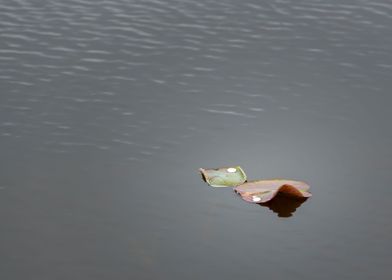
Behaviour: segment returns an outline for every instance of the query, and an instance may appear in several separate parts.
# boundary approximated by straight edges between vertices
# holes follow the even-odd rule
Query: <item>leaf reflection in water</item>
[[[308,199],[306,198],[295,198],[288,196],[284,194],[278,194],[278,195],[268,202],[259,204],[259,205],[263,207],[267,207],[271,210],[278,215],[278,217],[284,218],[288,218],[293,216],[293,213]]]

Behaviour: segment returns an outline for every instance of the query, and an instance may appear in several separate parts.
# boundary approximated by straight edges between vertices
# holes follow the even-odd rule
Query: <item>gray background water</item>
[[[258,277],[272,279],[389,279],[392,274],[392,174],[391,92],[392,84],[392,3],[388,0],[289,1],[185,0],[102,1],[82,0],[1,0],[0,8],[0,279],[249,279]],[[279,177],[306,180],[310,185],[314,196],[291,213],[281,214],[276,210],[245,203],[229,189],[212,189],[202,182],[197,172],[198,167],[214,167],[241,164],[251,179]]]

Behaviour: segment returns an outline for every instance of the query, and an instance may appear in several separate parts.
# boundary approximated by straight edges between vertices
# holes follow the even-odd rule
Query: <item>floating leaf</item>
[[[233,189],[246,201],[253,203],[264,203],[269,201],[275,197],[279,193],[289,196],[300,198],[306,198],[312,196],[308,191],[310,187],[305,182],[289,180],[279,179],[273,180],[263,180],[248,182],[238,186]]]
[[[245,173],[239,165],[234,167],[227,167],[212,169],[206,169],[200,168],[199,170],[203,178],[210,186],[215,187],[234,187],[242,184],[246,182],[247,178]]]

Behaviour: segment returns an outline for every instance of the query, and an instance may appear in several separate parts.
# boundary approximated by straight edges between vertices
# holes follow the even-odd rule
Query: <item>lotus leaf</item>
[[[235,187],[242,184],[246,182],[247,178],[245,173],[239,165],[234,167],[227,167],[212,169],[206,169],[200,168],[199,170],[203,178],[210,186],[215,187]]]
[[[264,203],[269,201],[275,197],[279,193],[289,196],[293,197],[302,198],[307,198],[311,196],[311,195],[308,191],[310,187],[305,182],[289,180],[279,179],[272,180],[263,180],[248,182],[238,186],[233,189],[240,195],[245,201],[253,203]]]

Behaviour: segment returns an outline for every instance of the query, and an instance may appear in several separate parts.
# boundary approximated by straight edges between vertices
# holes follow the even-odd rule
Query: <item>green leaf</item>
[[[242,184],[246,182],[247,178],[245,173],[239,165],[234,167],[225,167],[213,169],[206,169],[200,168],[199,170],[203,178],[210,186],[215,187],[234,187]]]

